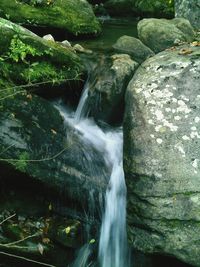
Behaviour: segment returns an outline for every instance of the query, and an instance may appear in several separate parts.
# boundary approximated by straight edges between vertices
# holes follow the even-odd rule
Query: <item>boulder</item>
[[[14,22],[19,23],[25,25],[45,27],[50,28],[57,29],[61,29],[71,33],[75,35],[84,34],[98,34],[101,30],[100,25],[93,12],[91,7],[86,0],[63,0],[41,1],[21,0],[17,1],[13,0],[8,0],[0,3],[0,16],[8,19]]]
[[[129,54],[133,59],[139,63],[141,63],[149,57],[154,55],[154,52],[140,41],[140,40],[134,37],[123,35],[125,36],[121,36],[113,46],[114,49],[118,52]]]
[[[17,183],[26,185],[31,181],[42,185],[52,191],[55,195],[72,200],[73,207],[78,206],[84,208],[84,212],[90,204],[90,199],[98,204],[95,209],[99,209],[99,198],[105,190],[110,173],[101,153],[96,150],[93,145],[88,142],[84,142],[81,134],[65,121],[57,109],[48,101],[36,96],[32,95],[21,88],[11,87],[11,85],[6,89],[2,90],[1,95],[0,130],[1,172],[0,180],[6,180],[10,179],[10,183],[15,183],[17,178]],[[87,160],[89,156],[91,161]],[[70,207],[70,201],[67,206]],[[7,94],[5,97],[5,90]]]
[[[200,224],[200,108],[199,80],[200,76],[200,47],[196,43],[162,52],[146,60],[138,69],[128,86],[126,97],[126,108],[124,122],[124,166],[128,189],[128,212],[129,238],[133,247],[145,253],[155,253],[173,256],[193,266],[200,266],[200,239],[199,234]]]
[[[191,24],[194,28],[199,29],[200,27],[200,15],[199,17],[200,11],[200,4],[195,0],[175,0],[175,16],[178,17],[182,17],[189,20]]]
[[[26,89],[34,90],[49,96],[52,92],[52,95],[57,96],[64,92],[61,90],[55,90],[55,85],[62,85],[71,84],[71,86],[79,80],[84,71],[83,64],[79,56],[75,53],[73,49],[69,47],[65,47],[58,43],[50,41],[40,37],[28,30],[7,20],[0,18],[0,33],[2,37],[0,40],[0,53],[1,57],[0,62],[1,67],[0,74],[2,76],[18,85],[26,85]]]
[[[152,19],[145,19],[141,20],[138,24],[138,34],[139,38],[143,43],[149,47],[156,53],[165,50],[165,49],[175,45],[176,44],[182,42],[190,42],[192,41],[194,37],[194,33],[193,29],[188,20],[181,18],[176,18],[171,20],[150,18]]]
[[[113,124],[121,122],[123,118],[124,96],[126,87],[138,65],[138,63],[132,60],[129,55],[125,54],[117,54],[112,56],[108,60],[107,58],[103,58],[90,78],[88,88],[89,86],[88,101],[88,107],[90,111],[90,115],[94,117],[96,121],[100,120],[108,123]]]

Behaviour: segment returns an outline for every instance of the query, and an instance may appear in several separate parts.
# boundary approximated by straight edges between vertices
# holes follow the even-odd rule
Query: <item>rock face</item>
[[[124,164],[128,190],[128,212],[129,234],[130,241],[135,248],[148,253],[157,253],[175,256],[179,259],[194,266],[200,266],[200,239],[199,235],[200,225],[200,110],[200,96],[199,92],[200,76],[200,47],[180,47],[173,51],[165,51],[147,60],[140,66],[129,84],[126,96],[126,107],[124,123]]]
[[[97,120],[101,120],[108,123],[118,123],[122,120],[123,114],[124,96],[126,87],[138,65],[138,63],[132,60],[129,55],[125,54],[117,54],[108,59],[102,59],[102,61],[96,69],[96,73],[92,77],[91,82],[89,85],[89,89],[88,106],[92,116]]]
[[[68,124],[64,124],[63,119],[55,107],[47,101],[39,97],[29,94],[19,88],[17,92],[13,89],[13,94],[8,94],[7,97],[1,98],[0,126],[1,174],[1,178],[7,178],[7,171],[12,166],[11,176],[13,179],[17,175],[17,171],[25,175],[28,183],[31,179],[42,184],[57,194],[62,194],[66,195],[68,199],[72,200],[78,204],[87,206],[91,195],[93,195],[93,201],[97,201],[99,196],[104,191],[109,175],[106,164],[103,159],[102,155],[90,144],[84,142],[80,134]],[[88,162],[88,152],[92,160]],[[20,183],[20,175],[17,181]]]
[[[178,17],[182,17],[189,20],[193,27],[197,29],[199,29],[200,27],[200,15],[199,17],[200,11],[200,4],[198,0],[175,0],[175,16]]]
[[[113,46],[113,48],[119,52],[125,53],[130,55],[133,59],[139,63],[143,63],[142,62],[149,57],[154,55],[154,53],[151,49],[146,46],[138,39],[134,37],[123,35],[125,36],[120,37],[117,41]]]
[[[44,27],[62,29],[75,35],[82,34],[95,34],[99,33],[101,29],[99,23],[94,15],[91,7],[86,0],[64,0],[40,1],[22,0],[18,1],[12,0],[8,0],[0,3],[0,16],[6,18],[10,19],[11,21],[25,25],[39,26]]]
[[[194,34],[193,29],[188,20],[179,18],[172,19],[172,20],[161,19],[157,19],[151,18],[153,19],[145,19],[141,20],[138,24],[138,34],[139,38],[143,43],[149,47],[156,53],[157,53],[166,49],[180,42],[190,42],[194,39]]]

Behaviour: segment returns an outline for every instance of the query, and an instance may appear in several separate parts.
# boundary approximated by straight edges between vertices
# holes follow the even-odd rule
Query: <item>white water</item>
[[[111,175],[106,193],[105,202],[105,209],[102,221],[100,236],[98,262],[99,260],[100,267],[128,267],[127,254],[126,221],[126,187],[124,177],[122,158],[123,148],[123,138],[122,127],[114,130],[104,131],[99,127],[95,123],[92,119],[86,118],[88,89],[87,82],[75,114],[70,114],[59,107],[61,113],[67,122],[72,124],[77,130],[81,132],[83,141],[91,144],[101,153],[111,170]],[[90,254],[88,248],[83,247],[73,265],[73,267],[86,267],[91,265],[88,265],[88,258]],[[90,159],[89,154],[88,155],[88,159]]]

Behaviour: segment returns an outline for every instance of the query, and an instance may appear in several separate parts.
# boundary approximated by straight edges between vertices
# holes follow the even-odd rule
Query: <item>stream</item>
[[[69,123],[82,134],[82,142],[90,143],[101,153],[110,169],[111,174],[105,198],[105,211],[103,212],[98,253],[98,262],[100,263],[100,267],[128,267],[127,257],[126,219],[126,188],[123,169],[122,155],[123,149],[123,135],[122,126],[115,129],[106,130],[102,130],[91,118],[87,118],[87,104],[88,89],[87,81],[80,100],[80,101],[75,113],[67,111],[61,103],[56,105],[66,122]],[[85,245],[80,250],[76,260],[72,265],[74,267],[84,267],[91,266],[89,260],[90,253],[89,245]],[[90,154],[88,150],[87,158],[90,160]],[[92,170],[95,176],[95,169]]]

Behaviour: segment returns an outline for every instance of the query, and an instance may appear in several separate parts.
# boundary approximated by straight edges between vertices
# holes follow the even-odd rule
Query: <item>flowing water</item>
[[[101,153],[111,170],[111,174],[108,185],[105,198],[105,211],[103,212],[101,229],[100,234],[98,260],[98,264],[102,267],[127,267],[128,265],[127,261],[126,226],[126,187],[124,177],[122,158],[123,148],[123,135],[122,128],[112,129],[104,131],[98,126],[97,126],[93,120],[87,117],[87,110],[88,83],[86,83],[83,93],[76,111],[75,113],[66,112],[63,108],[58,107],[66,121],[71,124],[81,133],[83,141],[91,144]],[[90,246],[86,244],[80,251],[75,261],[72,266],[75,267],[86,267],[91,266],[88,260],[91,253]],[[90,156],[88,153],[88,160],[90,160]]]

